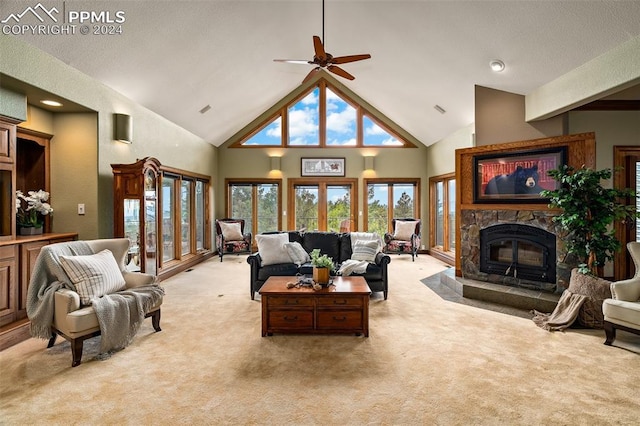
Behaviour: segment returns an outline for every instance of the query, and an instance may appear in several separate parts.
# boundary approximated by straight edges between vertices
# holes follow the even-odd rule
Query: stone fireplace
[[[549,211],[536,210],[532,211],[506,210],[463,210],[461,220],[461,242],[460,253],[462,276],[466,278],[535,290],[557,293],[562,292],[568,285],[571,265],[565,263],[566,249],[563,243],[561,232],[553,221],[554,214]]]
[[[476,160],[494,155],[498,158],[506,158],[535,150],[562,149],[567,153],[563,160],[571,167],[595,167],[595,133],[578,134],[479,146],[456,150],[456,178],[457,184],[456,207],[458,232],[456,237],[456,276],[469,280],[484,282],[548,293],[560,294],[568,287],[571,270],[578,263],[567,252],[565,244],[566,234],[553,220],[558,211],[549,208],[547,200],[518,198],[518,192],[502,198],[486,199],[478,198],[482,176]]]

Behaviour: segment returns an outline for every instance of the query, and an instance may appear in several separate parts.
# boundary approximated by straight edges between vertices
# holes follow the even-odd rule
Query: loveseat
[[[332,258],[338,271],[341,264],[353,257],[351,233],[281,231],[283,232],[266,233],[261,235],[288,234],[288,241],[292,243],[298,242],[308,254],[314,249],[320,249],[320,253]],[[250,280],[250,292],[252,301],[255,295],[270,276],[296,276],[297,274],[312,275],[312,266],[309,261],[298,264],[285,254],[282,254],[280,260],[273,253],[269,253],[270,262],[264,262],[260,252],[260,242],[259,251],[248,256],[246,261],[251,265]],[[383,292],[384,299],[387,299],[388,291],[388,278],[387,267],[390,262],[390,256],[379,251],[374,254],[373,260],[366,265],[366,273],[352,273],[353,276],[363,276],[372,292]],[[255,237],[259,241],[260,235]],[[359,235],[365,233],[353,233]]]

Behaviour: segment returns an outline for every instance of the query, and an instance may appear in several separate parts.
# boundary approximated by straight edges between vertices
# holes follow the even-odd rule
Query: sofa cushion
[[[339,234],[332,232],[310,232],[303,234],[303,242],[302,244],[305,250],[309,253],[315,249],[320,249],[320,253],[331,257],[335,264],[340,261],[340,243]]]
[[[416,221],[401,221],[399,220],[395,222],[395,231],[392,239],[399,240],[410,241],[412,236],[415,232],[416,226],[418,222]]]
[[[351,259],[355,260],[373,262],[375,258],[378,251],[379,245],[378,241],[372,240],[367,241],[365,240],[356,240],[352,252]]]
[[[296,241],[297,242],[293,242],[285,243],[285,247],[290,257],[292,262],[299,266],[300,265],[310,261],[310,257],[308,253],[304,249],[300,243]]]
[[[241,224],[238,222],[223,222],[218,222],[222,232],[225,241],[239,241],[243,240],[243,237],[241,229]]]
[[[264,234],[256,235],[256,241],[258,246],[258,250],[260,254],[261,262],[261,266],[284,263],[291,263],[291,259],[284,245],[289,242],[289,238],[288,233],[279,233],[275,234]]]
[[[60,256],[60,263],[74,285],[80,298],[81,304],[86,305],[91,304],[91,299],[125,289],[126,284],[125,280],[111,251],[106,249],[92,255],[64,256]]]

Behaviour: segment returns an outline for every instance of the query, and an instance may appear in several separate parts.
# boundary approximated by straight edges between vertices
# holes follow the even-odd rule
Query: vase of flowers
[[[20,235],[27,235],[42,234],[45,216],[52,214],[53,209],[48,202],[49,197],[49,193],[43,190],[33,191],[28,191],[26,196],[22,191],[18,190],[16,193],[16,217]]]

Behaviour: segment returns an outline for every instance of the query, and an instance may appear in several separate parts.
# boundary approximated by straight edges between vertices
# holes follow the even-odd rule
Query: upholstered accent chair
[[[105,294],[129,301],[123,310],[118,308],[118,300],[112,300],[102,317],[103,321],[111,319],[107,328],[111,337],[123,335],[132,338],[143,318],[151,317],[153,327],[156,332],[160,331],[161,306],[164,292],[157,284],[157,279],[154,275],[127,271],[125,263],[130,243],[128,238],[115,238],[57,243],[43,247],[38,257],[31,280],[27,304],[27,310],[31,323],[31,332],[34,337],[49,338],[48,348],[54,346],[58,334],[70,342],[72,353],[72,367],[78,366],[81,362],[84,340],[102,335],[101,349],[105,346],[105,333],[96,312],[97,301],[95,297],[102,299]],[[46,319],[46,314],[50,313],[46,300],[51,300],[53,319]],[[67,281],[74,283],[75,291],[61,283]],[[50,291],[54,292],[51,299],[41,297]],[[131,310],[131,303],[142,308],[142,312],[137,308]],[[82,248],[87,253],[79,253]],[[126,314],[124,320],[120,314]]]
[[[392,221],[393,233],[385,233],[384,238],[384,243],[383,252],[389,254],[393,253],[400,254],[410,254],[413,262],[418,254],[418,250],[420,246],[421,230],[421,223],[420,219],[406,218],[394,218]]]
[[[224,254],[230,254],[251,253],[252,249],[252,234],[249,232],[245,233],[245,219],[240,219],[225,218],[216,220],[216,247],[222,263]]]
[[[635,277],[625,280],[611,283],[611,288],[612,298],[604,300],[602,308],[604,316],[604,328],[606,336],[605,345],[611,345],[614,341],[616,337],[616,330],[619,329],[636,334],[640,334],[640,242],[630,242],[626,245],[635,264]]]

